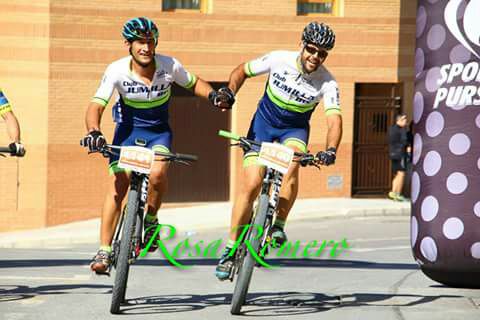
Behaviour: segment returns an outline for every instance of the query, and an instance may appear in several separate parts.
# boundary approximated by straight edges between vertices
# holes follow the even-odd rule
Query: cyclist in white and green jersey
[[[233,95],[240,89],[245,79],[263,74],[269,74],[264,95],[260,100],[249,129],[247,138],[261,142],[280,142],[299,152],[306,152],[310,130],[309,120],[317,105],[322,100],[328,128],[327,134],[326,151],[316,155],[325,166],[335,164],[336,152],[342,136],[342,122],[338,86],[334,78],[323,64],[335,42],[335,36],[331,28],[322,23],[312,22],[305,27],[303,32],[300,51],[273,51],[259,58],[240,65],[232,71],[228,86]],[[258,153],[249,151],[244,157],[243,182],[235,198],[232,213],[230,235],[226,248],[216,269],[216,276],[221,280],[228,279],[232,268],[234,255],[231,256],[231,251],[239,234],[238,226],[247,224],[251,215],[253,203],[259,192],[265,168],[256,164]],[[296,198],[298,190],[298,163],[294,163],[284,177],[280,195],[279,207],[271,234],[276,244],[280,245],[287,240],[284,228],[288,214]]]
[[[22,157],[25,153],[25,148],[21,142],[20,127],[18,120],[14,113],[10,104],[0,87],[0,116],[4,119],[6,126],[8,135],[10,139],[11,143],[9,144],[10,152],[11,156],[17,156]]]
[[[113,144],[126,146],[135,144],[136,139],[142,139],[147,148],[168,152],[171,147],[172,133],[168,123],[168,107],[171,96],[171,86],[173,82],[193,91],[195,95],[208,99],[217,107],[223,109],[229,107],[223,94],[213,90],[209,84],[186,70],[179,61],[171,57],[154,53],[158,42],[158,28],[149,18],[141,17],[128,20],[123,27],[123,33],[130,55],[114,62],[108,66],[98,89],[88,108],[86,115],[86,125],[88,133],[83,140],[83,145],[88,147],[91,152],[99,150],[106,142],[100,128],[101,117],[114,91],[118,91],[118,99],[113,108],[113,115],[116,125]],[[111,261],[111,242],[120,211],[121,204],[126,194],[129,184],[128,173],[117,167],[118,157],[110,156],[109,170],[112,177],[101,215],[100,248],[89,265],[97,274],[108,273]],[[149,192],[144,227],[149,230],[144,240],[147,244],[156,228],[149,228],[157,223],[156,215],[167,187],[167,176],[168,162],[155,162],[150,175]],[[157,249],[154,245],[150,249]]]

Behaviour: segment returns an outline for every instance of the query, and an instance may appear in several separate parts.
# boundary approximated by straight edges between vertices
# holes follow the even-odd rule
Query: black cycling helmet
[[[125,39],[130,42],[141,39],[146,39],[153,38],[156,45],[158,41],[158,29],[154,22],[148,18],[144,17],[137,17],[139,18],[134,18],[128,21],[124,25],[122,34]]]
[[[335,41],[335,35],[332,29],[328,25],[314,21],[310,23],[304,28],[302,36],[302,41],[304,44],[309,43],[313,44],[317,46],[326,50],[330,50],[334,47]]]

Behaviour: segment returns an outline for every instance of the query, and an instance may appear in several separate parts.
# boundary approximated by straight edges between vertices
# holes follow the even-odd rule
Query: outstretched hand
[[[235,99],[233,91],[229,88],[227,87],[223,87],[215,91],[210,92],[209,97],[208,97],[210,101],[215,107],[219,108],[223,111],[233,108],[232,107],[235,102]]]

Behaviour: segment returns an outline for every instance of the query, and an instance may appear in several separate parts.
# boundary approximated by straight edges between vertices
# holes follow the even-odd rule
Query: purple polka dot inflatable
[[[480,0],[418,0],[416,27],[417,44],[415,54],[415,89],[413,105],[414,138],[412,159],[414,167],[411,192],[412,207],[411,228],[411,243],[415,259],[429,278],[449,286],[475,288],[480,288]]]

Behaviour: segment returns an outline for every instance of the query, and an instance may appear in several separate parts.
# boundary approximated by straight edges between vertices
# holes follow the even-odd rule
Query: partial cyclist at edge
[[[10,150],[10,155],[14,156],[23,157],[25,154],[25,150],[24,146],[21,142],[21,135],[20,126],[18,120],[13,111],[12,107],[7,98],[2,91],[0,87],[0,115],[4,120],[6,125],[7,133],[11,142],[8,146]]]
[[[319,151],[316,155],[322,165],[331,165],[335,163],[337,150],[342,136],[342,121],[337,81],[323,64],[335,43],[335,35],[332,29],[324,23],[311,22],[303,30],[299,51],[273,51],[263,56],[238,66],[231,72],[228,86],[233,95],[237,93],[246,79],[268,73],[268,78],[264,93],[259,102],[246,138],[262,142],[279,142],[299,152],[307,152],[307,148],[310,130],[309,122],[312,114],[322,99],[328,127],[325,151]],[[229,240],[217,266],[215,274],[219,280],[229,279],[233,264],[234,256],[231,251],[241,231],[239,227],[248,223],[251,217],[253,204],[259,193],[265,168],[257,164],[258,152],[246,152],[243,161],[243,180],[234,201],[232,213]],[[285,226],[289,212],[297,198],[299,179],[299,163],[293,163],[283,179],[278,210],[271,233],[272,242],[279,246],[287,241]]]
[[[88,107],[85,120],[88,134],[83,138],[82,143],[91,152],[97,152],[107,143],[100,127],[102,115],[114,91],[118,91],[118,99],[113,107],[113,118],[116,125],[113,140],[113,145],[131,146],[136,144],[136,140],[142,140],[145,147],[158,151],[169,152],[171,149],[172,133],[168,120],[168,108],[171,95],[171,86],[173,82],[192,91],[196,95],[210,100],[213,105],[223,110],[231,107],[223,101],[227,98],[219,91],[215,91],[208,83],[186,70],[176,58],[155,53],[158,43],[159,31],[154,22],[145,16],[129,20],[124,24],[122,33],[130,55],[113,62],[107,67],[100,85]],[[110,180],[102,211],[100,233],[100,247],[90,264],[90,269],[98,274],[108,274],[111,265],[112,241],[119,216],[122,202],[128,190],[129,184],[129,173],[118,167],[118,156],[109,156],[109,164]],[[148,231],[143,242],[148,243],[156,230],[152,227],[158,223],[157,213],[167,188],[167,178],[168,162],[158,161],[154,163],[150,174],[147,211],[145,217],[144,229]],[[157,248],[155,242],[148,250],[152,251]]]

